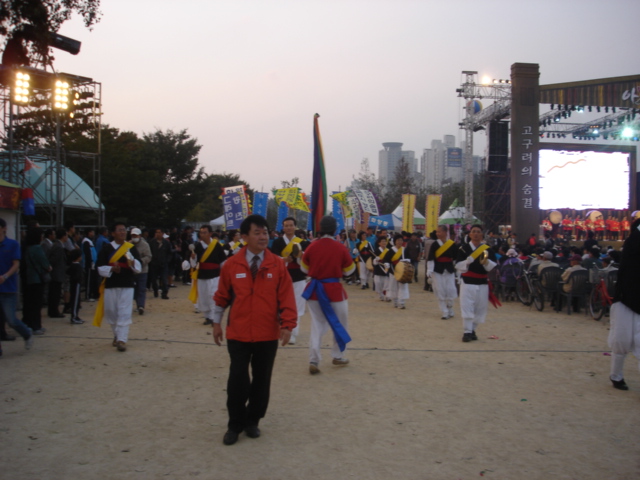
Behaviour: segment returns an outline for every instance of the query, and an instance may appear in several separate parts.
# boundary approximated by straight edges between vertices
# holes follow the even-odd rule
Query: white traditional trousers
[[[129,329],[132,322],[132,310],[133,304],[134,288],[106,288],[104,291],[104,314],[103,319],[107,321],[111,326],[114,336],[117,341],[128,342],[128,337]]]
[[[213,312],[215,305],[213,298],[214,295],[217,290],[219,281],[219,276],[212,279],[197,279],[198,297],[196,307],[203,314],[205,319],[213,319]]]
[[[403,307],[405,300],[409,298],[409,289],[408,284],[403,284],[397,281],[394,276],[389,275],[388,280],[388,291],[387,296],[394,301],[394,305]]]
[[[612,351],[611,373],[610,378],[618,382],[624,378],[623,371],[625,358],[628,353],[632,353],[640,363],[640,315],[634,312],[621,302],[616,302],[611,306],[610,313],[610,330],[608,340],[608,344]]]
[[[322,338],[327,331],[331,328],[317,300],[308,300],[308,304],[311,317],[311,331],[309,344],[310,348],[309,353],[309,362],[318,364],[321,360],[321,348]],[[348,331],[348,301],[344,300],[339,302],[331,302],[334,311],[343,327]],[[343,358],[347,350],[341,352],[332,331],[333,343],[331,350],[331,356],[336,359]]]
[[[369,284],[372,280],[373,276],[373,272],[369,271],[366,267],[366,262],[360,261],[358,262],[360,277],[361,284]]]
[[[453,315],[453,307],[454,301],[457,296],[457,290],[455,284],[455,274],[446,271],[441,274],[433,272],[432,277],[433,281],[432,286],[437,296],[439,305],[443,316]]]
[[[463,321],[464,333],[471,333],[476,329],[477,325],[485,322],[488,306],[488,297],[489,289],[488,285],[471,285],[463,282],[461,285],[460,296],[460,304],[462,317]]]
[[[374,277],[374,288],[380,299],[384,300],[389,297],[388,287],[389,278],[388,276],[376,275]]]
[[[302,281],[293,282],[293,286],[296,303],[298,317],[298,321],[296,326],[292,332],[292,338],[294,341],[298,334],[301,320],[301,318],[304,314],[306,309],[306,299],[302,297],[304,291],[307,283],[305,280],[300,280]]]

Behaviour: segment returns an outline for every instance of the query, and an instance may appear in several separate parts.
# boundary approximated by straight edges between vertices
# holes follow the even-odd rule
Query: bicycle
[[[527,270],[523,270],[523,271],[516,281],[516,295],[523,305],[529,306],[533,303],[539,312],[543,309],[543,304],[542,293],[539,286],[535,280],[535,275]]]
[[[599,279],[595,284],[595,287],[593,288],[589,297],[589,310],[593,319],[597,321],[601,320],[604,314],[609,311],[609,309],[612,303],[612,297],[610,296],[604,276],[601,272],[597,271],[596,274]]]

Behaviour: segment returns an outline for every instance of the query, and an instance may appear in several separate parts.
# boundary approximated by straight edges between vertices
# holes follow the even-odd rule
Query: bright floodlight
[[[482,84],[486,85],[490,84],[492,79],[488,76],[484,76],[482,79]]]
[[[53,109],[60,111],[64,111],[68,110],[69,106],[69,84],[65,81],[59,79],[55,81],[55,86],[53,100]]]
[[[627,127],[622,131],[621,136],[625,138],[631,138],[633,135],[633,130],[629,127]]]
[[[30,75],[19,71],[15,73],[15,78],[13,86],[13,91],[12,96],[14,103],[25,105],[29,103],[30,89]]]

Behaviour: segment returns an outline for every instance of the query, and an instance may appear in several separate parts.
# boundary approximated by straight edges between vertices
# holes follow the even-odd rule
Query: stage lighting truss
[[[577,140],[594,140],[598,138],[606,140],[626,140],[637,141],[640,129],[640,119],[635,108],[625,108],[617,107],[615,112],[585,123],[562,122],[563,119],[568,118],[567,114],[572,111],[583,111],[585,107],[577,106],[572,110],[572,106],[561,106],[556,110],[552,110],[540,116],[539,123],[539,130],[541,138],[549,138],[549,134],[553,138],[563,138],[570,137]]]
[[[14,70],[0,68],[0,102],[2,125],[0,129],[0,139],[10,140],[9,131],[13,131],[12,136],[15,146],[28,145],[36,146],[48,143],[54,133],[56,121],[60,121],[64,132],[98,132],[101,122],[101,84],[93,81],[92,79],[71,74],[54,74],[33,68]]]

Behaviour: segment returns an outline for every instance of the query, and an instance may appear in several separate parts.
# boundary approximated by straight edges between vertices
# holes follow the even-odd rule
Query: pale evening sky
[[[90,77],[102,83],[104,123],[140,134],[160,129],[187,130],[202,146],[200,162],[208,173],[237,173],[255,189],[265,191],[297,176],[304,191],[310,191],[313,157],[312,129],[314,113],[319,112],[329,190],[344,189],[359,171],[361,160],[366,157],[377,175],[378,155],[382,142],[399,141],[419,156],[432,140],[453,133],[459,143],[462,133],[458,128],[463,105],[454,90],[460,86],[463,70],[478,70],[480,77],[509,78],[512,63],[539,63],[543,84],[640,74],[638,55],[640,4],[637,0],[540,0],[536,1],[408,0],[298,0],[225,1],[215,0],[102,0],[103,19],[90,33],[77,17],[62,26],[60,33],[83,42],[79,56],[54,50],[56,70]],[[483,133],[475,133],[475,154],[482,154]]]

